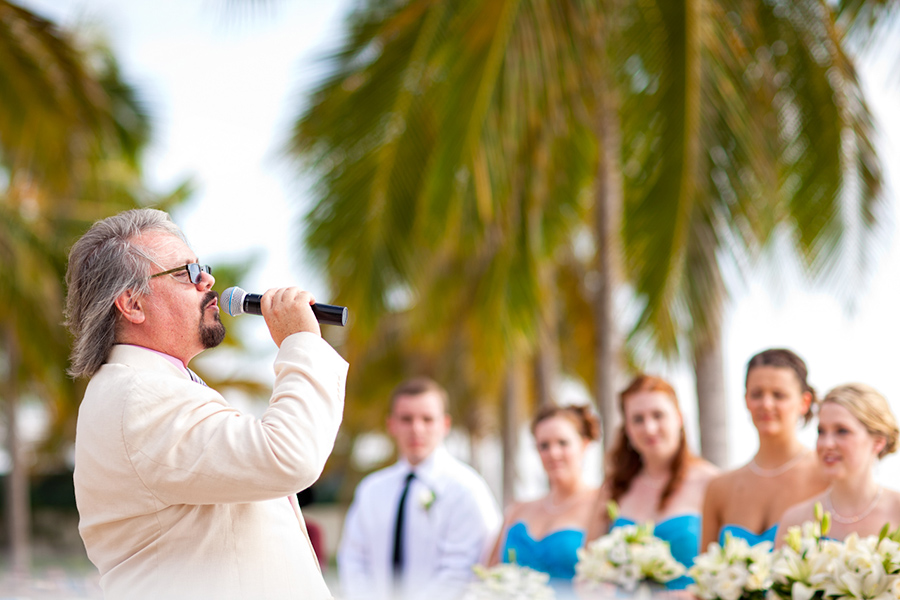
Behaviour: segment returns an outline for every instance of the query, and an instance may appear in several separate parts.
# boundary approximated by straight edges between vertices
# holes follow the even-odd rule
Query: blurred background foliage
[[[792,253],[810,276],[832,282],[835,290],[851,290],[873,249],[885,241],[876,228],[883,178],[872,140],[873,122],[848,49],[849,34],[864,38],[896,13],[896,3],[753,0],[690,1],[464,0],[454,1],[366,1],[349,17],[347,41],[324,61],[327,74],[299,115],[289,152],[315,181],[315,204],[306,217],[308,249],[321,264],[335,295],[357,309],[343,348],[352,365],[346,429],[362,432],[381,420],[386,392],[402,376],[424,372],[451,384],[455,416],[476,438],[484,433],[485,413],[501,415],[500,424],[515,425],[537,404],[553,401],[554,383],[566,375],[586,383],[608,428],[616,421],[615,394],[627,372],[655,355],[694,366],[703,455],[720,464],[727,462],[721,320],[734,282],[772,251]],[[504,498],[510,498],[515,444],[504,445]]]

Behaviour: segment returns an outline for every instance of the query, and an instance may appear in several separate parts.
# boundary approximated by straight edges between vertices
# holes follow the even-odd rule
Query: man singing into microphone
[[[225,334],[209,267],[199,264],[181,232],[161,210],[130,210],[96,223],[71,249],[68,267],[67,325],[75,337],[70,375],[91,378],[78,414],[74,479],[81,534],[89,557],[99,570],[105,598],[232,599],[331,598],[318,566],[294,495],[317,480],[331,451],[342,416],[347,364],[323,339],[311,308],[312,296],[295,288],[270,290],[262,297],[262,312],[278,351],[274,365],[276,379],[268,408],[259,419],[240,413],[186,367],[195,355],[222,342]]]

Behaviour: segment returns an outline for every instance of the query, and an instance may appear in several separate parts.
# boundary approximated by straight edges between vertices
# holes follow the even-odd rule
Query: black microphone
[[[239,287],[229,287],[220,294],[220,305],[226,314],[233,316],[238,316],[244,314],[262,315],[261,306],[262,295],[249,293]],[[327,324],[343,326],[347,323],[348,311],[347,307],[324,304],[314,303],[311,308],[319,324]]]

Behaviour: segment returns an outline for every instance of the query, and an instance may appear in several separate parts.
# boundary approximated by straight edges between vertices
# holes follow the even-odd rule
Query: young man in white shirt
[[[450,456],[442,444],[450,429],[446,391],[430,379],[420,377],[401,383],[392,394],[387,429],[395,441],[400,459],[394,465],[370,474],[359,485],[347,515],[337,559],[343,599],[454,598],[461,594],[472,577],[472,568],[480,559],[500,523],[500,516],[495,500],[483,478],[468,465]]]

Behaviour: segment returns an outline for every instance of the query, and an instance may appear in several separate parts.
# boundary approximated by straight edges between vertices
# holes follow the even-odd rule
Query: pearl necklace
[[[756,463],[755,458],[751,460],[748,466],[752,472],[762,477],[769,478],[773,478],[783,474],[795,467],[809,452],[805,449],[800,451],[797,455],[780,466],[773,469],[766,469],[761,467]]]
[[[834,507],[831,496],[833,490],[829,489],[826,499],[828,505],[828,509],[831,514],[834,521],[844,524],[853,524],[863,519],[873,511],[881,497],[883,489],[880,485],[876,494],[870,505],[860,514],[849,517],[841,516]]]

